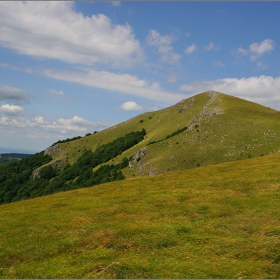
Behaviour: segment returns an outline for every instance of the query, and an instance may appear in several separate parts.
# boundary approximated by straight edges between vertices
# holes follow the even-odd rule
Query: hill
[[[213,91],[208,91],[189,98],[162,110],[142,114],[108,129],[81,137],[76,137],[55,143],[45,151],[25,160],[19,165],[14,165],[0,172],[0,204],[39,196],[57,192],[86,187],[106,182],[141,176],[165,173],[196,168],[209,165],[263,156],[280,151],[280,112],[251,102]]]
[[[3,153],[1,154],[0,155],[0,165],[2,164],[6,164],[13,161],[18,161],[24,158],[26,158],[30,156],[32,156],[32,154],[15,153]]]
[[[280,278],[280,245],[279,241],[280,229],[279,200],[280,153],[275,153],[270,155],[176,172],[128,179],[123,181],[113,182],[89,188],[76,190],[8,204],[0,205],[0,278],[147,278],[151,279],[160,278],[276,278]]]
[[[209,91],[184,100],[172,106],[162,110],[142,114],[125,122],[105,130],[71,142],[59,144],[59,152],[51,155],[56,160],[68,161],[73,164],[86,149],[95,150],[97,146],[111,141],[132,131],[146,130],[147,134],[143,141],[124,152],[119,157],[113,158],[116,162],[123,157],[134,158],[130,166],[123,171],[127,178],[134,176],[154,174],[189,169],[201,166],[265,155],[276,152],[280,149],[280,112],[257,104],[217,92]],[[169,138],[173,133],[175,136]]]

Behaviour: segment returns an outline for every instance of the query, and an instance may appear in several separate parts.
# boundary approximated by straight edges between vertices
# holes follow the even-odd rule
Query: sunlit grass
[[[133,163],[133,169],[127,168],[123,171],[126,178],[152,173],[162,173],[190,169],[200,166],[257,157],[274,153],[280,150],[280,112],[271,109],[257,104],[227,95],[219,94],[211,105],[206,105],[212,96],[206,93],[202,93],[167,108],[153,112],[144,113],[116,126],[80,139],[67,143],[61,144],[61,152],[53,155],[54,159],[60,159],[64,162],[68,160],[70,164],[74,163],[85,150],[90,149],[94,151],[98,145],[105,144],[133,131],[138,131],[144,128],[148,132],[144,140],[108,163],[113,164],[125,157],[130,158],[141,148],[146,147],[147,153],[140,163],[141,168],[137,167],[137,163]],[[197,126],[187,130],[171,138],[164,140],[169,135],[185,127],[190,127],[193,121]],[[210,115],[202,112],[219,108],[220,113]],[[163,140],[163,141],[147,146],[149,142]]]
[[[223,164],[197,168],[192,170],[125,180],[97,186],[0,206],[0,278],[6,278],[280,278],[280,216],[279,211],[280,189],[280,153],[268,156]]]

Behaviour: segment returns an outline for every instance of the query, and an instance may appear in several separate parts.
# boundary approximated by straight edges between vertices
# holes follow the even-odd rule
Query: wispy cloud
[[[212,42],[210,43],[204,48],[208,51],[212,51],[210,50],[219,51],[220,49],[220,47],[218,46],[214,46],[216,45]]]
[[[185,53],[187,54],[191,54],[196,50],[199,48],[194,44],[193,44],[189,46],[185,49]]]
[[[225,64],[223,63],[219,60],[218,60],[214,62],[214,66],[220,68],[226,67],[225,66]]]
[[[60,90],[61,91],[54,90],[50,90],[47,92],[49,92],[56,95],[64,95],[64,92]]]
[[[251,61],[255,61],[258,58],[264,54],[273,50],[274,50],[275,44],[273,40],[271,39],[266,39],[259,43],[255,42],[250,45],[248,50],[241,47],[238,48],[237,52],[242,55],[250,55],[250,59]]]
[[[75,11],[75,2],[40,1],[34,2],[25,2],[0,2],[0,45],[16,50],[18,53],[38,57],[58,59],[70,63],[74,63],[91,65],[96,62],[103,63],[110,63],[110,65],[130,65],[142,58],[142,52],[140,43],[136,40],[132,29],[128,24],[120,25],[116,25],[112,24],[110,19],[104,14],[93,15],[89,17]]]
[[[115,92],[119,92],[142,97],[147,98],[153,100],[164,101],[170,104],[181,100],[186,97],[183,93],[172,92],[166,91],[162,89],[159,83],[150,83],[144,79],[140,79],[136,76],[128,74],[118,74],[110,72],[104,71],[97,71],[93,69],[84,68],[79,71],[64,71],[49,69],[41,70],[43,71],[39,73],[47,77],[51,77],[55,79],[78,83],[89,86],[111,90]]]
[[[150,30],[148,35],[146,39],[147,39],[147,41],[148,45],[153,46],[157,48],[163,62],[168,62],[173,63],[177,62],[181,59],[181,55],[173,51],[172,42],[173,44],[174,38],[170,35],[160,35],[159,31],[154,30]]]

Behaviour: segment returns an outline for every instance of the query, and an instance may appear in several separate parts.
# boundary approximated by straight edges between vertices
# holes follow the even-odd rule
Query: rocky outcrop
[[[132,157],[132,161],[129,162],[129,168],[132,169],[133,169],[133,164],[132,164],[133,162],[137,163],[137,168],[138,170],[141,166],[141,161],[146,154],[147,154],[147,150],[146,147],[144,147],[142,148],[136,152],[134,156]]]
[[[57,144],[53,146],[51,146],[45,150],[44,155],[49,155],[51,156],[61,151],[61,147]]]
[[[198,126],[199,126],[200,121],[210,118],[216,115],[223,114],[224,112],[221,105],[222,102],[220,98],[219,97],[219,93],[214,91],[210,91],[212,90],[208,91],[207,90],[206,94],[211,97],[202,109],[199,114],[194,117],[188,127],[189,131],[190,130]],[[215,105],[212,104],[215,102]]]
[[[63,168],[63,164],[61,159],[60,159],[58,160],[57,160],[51,163],[52,168],[55,169],[62,169]]]
[[[38,179],[41,178],[40,174],[40,170],[38,169],[37,168],[31,176],[32,180]]]

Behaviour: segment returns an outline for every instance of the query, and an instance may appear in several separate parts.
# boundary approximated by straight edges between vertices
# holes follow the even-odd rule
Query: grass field
[[[280,195],[280,152],[266,156],[197,168],[190,170],[125,180],[83,189],[76,190],[0,206],[0,278],[6,278],[231,278],[280,278],[280,215],[279,211]]]

